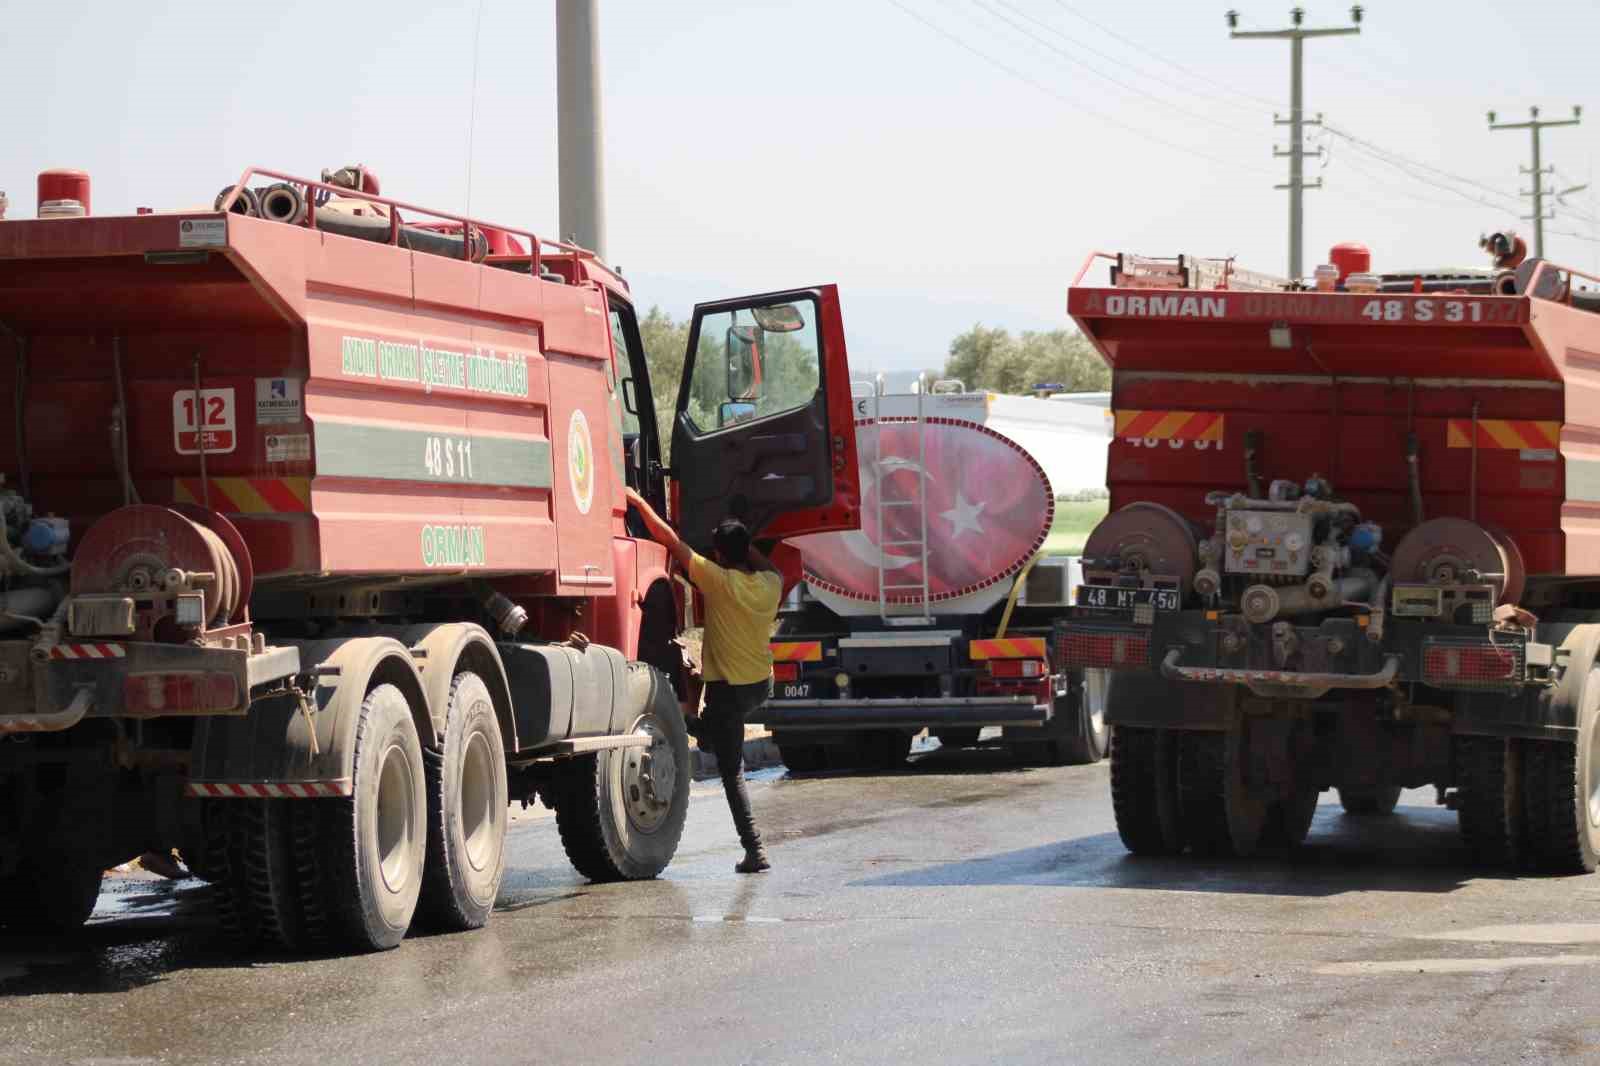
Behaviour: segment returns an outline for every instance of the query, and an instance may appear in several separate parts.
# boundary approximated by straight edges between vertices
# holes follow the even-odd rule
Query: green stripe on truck
[[[553,476],[549,441],[387,427],[319,419],[315,421],[313,436],[317,475],[326,476],[526,488],[551,488]]]

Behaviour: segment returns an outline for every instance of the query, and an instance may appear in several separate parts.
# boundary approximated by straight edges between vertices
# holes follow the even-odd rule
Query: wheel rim
[[[398,744],[385,751],[379,775],[376,805],[376,843],[381,875],[388,889],[396,894],[405,888],[410,878],[415,837],[414,802],[415,791],[414,770],[405,750]]]
[[[461,767],[461,804],[462,836],[467,862],[476,870],[483,870],[490,865],[495,855],[500,813],[504,808],[495,801],[496,763],[484,733],[473,731],[468,740]]]
[[[1107,684],[1106,670],[1086,670],[1084,678],[1084,699],[1086,703],[1090,728],[1096,737],[1102,737],[1106,731],[1105,710],[1105,696]]]
[[[1584,767],[1585,780],[1584,784],[1587,790],[1587,809],[1590,828],[1600,827],[1600,716],[1596,716],[1590,727],[1587,761]]]
[[[651,746],[622,749],[622,783],[628,819],[631,825],[643,833],[652,832],[662,824],[670,813],[677,782],[677,766],[670,739],[652,717],[644,717],[634,726],[633,734],[650,736]]]

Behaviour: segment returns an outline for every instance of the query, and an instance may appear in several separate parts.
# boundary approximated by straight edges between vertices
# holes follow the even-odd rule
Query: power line
[[[1140,87],[1103,72],[1096,67],[1076,57],[1069,52],[1032,32],[1002,11],[990,8],[984,0],[970,0],[973,5],[1008,24],[1025,37],[1111,84],[1152,101],[1188,118],[1210,123],[1246,137],[1254,137],[1254,132],[1227,123],[1200,112],[1192,111],[1177,105]],[[1026,13],[1018,12],[1022,17],[1038,22]],[[1004,7],[1012,7],[1004,0],[996,0]],[[1045,24],[1037,23],[1047,29],[1051,29]]]
[[[469,106],[469,119],[467,135],[466,184],[466,214],[470,219],[473,181],[474,143],[481,34],[483,14],[483,0],[479,0],[477,7],[473,40],[472,85]]]
[[[1448,203],[1421,195],[1383,178],[1355,162],[1357,153],[1339,156],[1339,165],[1350,169],[1373,185],[1390,191],[1415,203],[1442,210],[1463,211],[1471,209],[1473,205],[1462,203]],[[1333,152],[1330,144],[1327,159],[1333,159]],[[1331,190],[1337,186],[1326,186]]]
[[[1055,0],[1056,4],[1069,15],[1087,24],[1097,30],[1189,76],[1240,97],[1268,107],[1280,107],[1280,103],[1235,88],[1164,56],[1078,12],[1063,0]],[[1235,107],[1245,107],[1234,103]]]
[[[1069,43],[1113,64],[1126,67],[1132,72],[1164,85],[1188,96],[1206,99],[1227,107],[1235,108],[1259,116],[1262,109],[1252,104],[1242,104],[1214,94],[1199,92],[1193,87],[1159,74],[1129,66],[1124,60],[1073,38],[1057,27],[1019,8],[1009,0],[994,0],[1003,7],[1010,9],[1013,13]],[[1197,116],[1250,137],[1255,136],[1255,132],[1228,125],[1210,117]],[[1142,95],[1151,95],[1143,90],[1132,86],[1123,86]],[[1151,96],[1165,104],[1166,100]],[[1194,114],[1185,110],[1184,114]]]
[[[1493,204],[1449,186],[1416,174],[1414,170],[1426,171],[1449,181],[1479,189],[1509,204],[1518,204],[1515,195],[1394,151],[1358,136],[1339,126],[1325,123],[1323,127],[1327,133],[1340,138],[1377,160],[1402,171],[1415,179],[1502,211],[1505,206]]]
[[[1127,124],[1065,95],[1048,85],[985,52],[909,7],[900,0],[886,0],[889,4],[951,42],[1018,80],[1070,107],[1074,112],[1088,115],[1133,135],[1164,147],[1231,168],[1259,173],[1270,173],[1266,168],[1250,166],[1228,158],[1213,155],[1151,133],[1139,127]]]

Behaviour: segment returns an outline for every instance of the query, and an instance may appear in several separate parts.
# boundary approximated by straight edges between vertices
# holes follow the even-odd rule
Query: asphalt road
[[[509,875],[491,925],[476,934],[412,938],[390,954],[353,958],[232,960],[216,946],[205,887],[121,879],[108,889],[82,944],[9,943],[0,948],[0,1062],[575,1063],[1001,1062],[1477,1063],[1600,1062],[1600,878],[1519,879],[1487,877],[1465,866],[1452,815],[1431,805],[1432,793],[1409,793],[1395,818],[1349,820],[1326,795],[1308,845],[1293,857],[1221,862],[1135,860],[1125,855],[1111,823],[1105,766],[1017,771],[1001,752],[929,753],[905,774],[792,778],[771,770],[753,788],[758,817],[771,839],[775,870],[754,878],[732,874],[738,851],[719,791],[697,784],[683,849],[661,881],[589,887],[568,869],[547,815],[525,815],[513,826]]]

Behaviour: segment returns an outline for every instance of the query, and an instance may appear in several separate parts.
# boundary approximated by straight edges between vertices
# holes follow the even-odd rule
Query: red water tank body
[[[37,179],[37,201],[40,205],[52,200],[76,200],[82,204],[85,215],[91,213],[90,193],[91,189],[90,177],[86,172],[72,169],[52,169],[41,172]]]
[[[1351,273],[1368,273],[1371,268],[1371,252],[1366,246],[1357,242],[1343,242],[1332,247],[1329,254],[1329,262],[1336,266],[1339,272],[1338,279],[1341,284]]]

